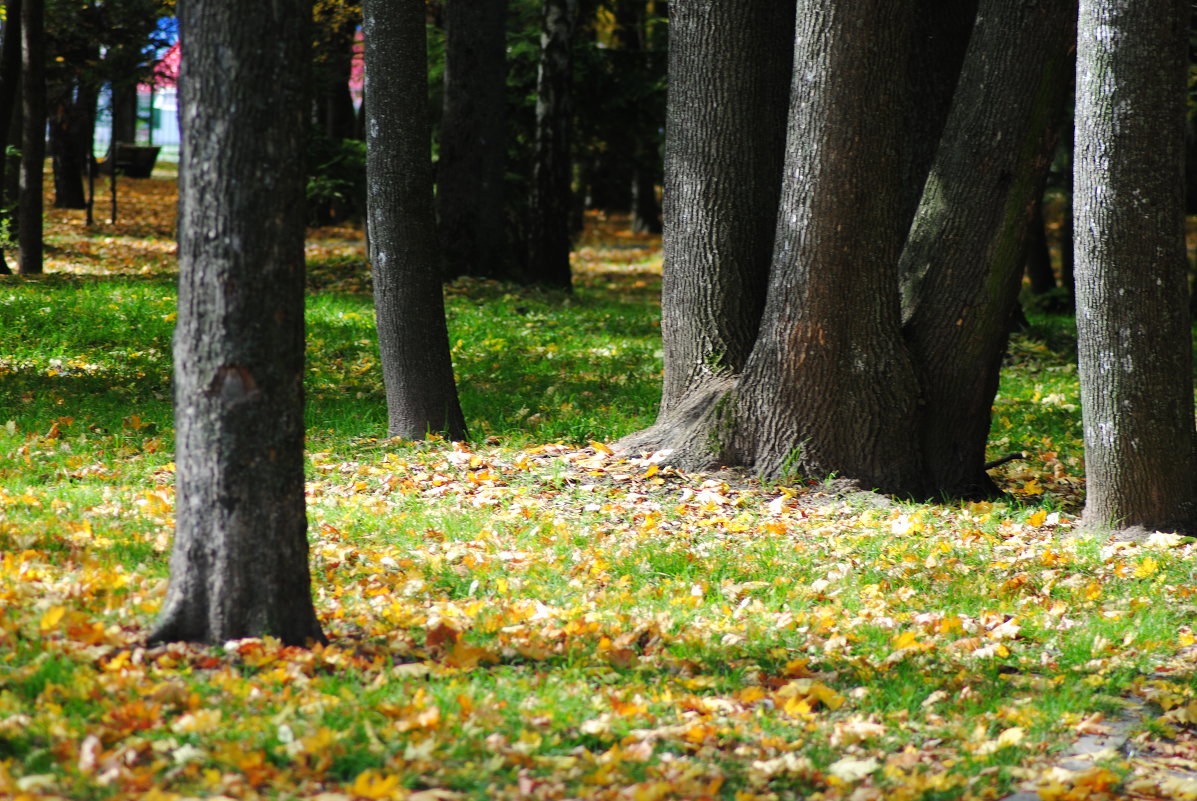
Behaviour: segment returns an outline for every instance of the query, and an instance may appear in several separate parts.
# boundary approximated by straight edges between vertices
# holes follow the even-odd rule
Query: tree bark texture
[[[39,274],[43,272],[43,199],[42,195],[45,152],[46,103],[45,66],[44,0],[23,0],[21,8],[22,76],[22,147],[18,209],[18,242],[20,247],[19,272],[23,274]]]
[[[921,393],[921,445],[932,488],[952,495],[986,495],[996,491],[983,468],[992,406],[1025,263],[1027,233],[1049,168],[1069,81],[1076,4],[1067,0],[1013,6],[1005,0],[982,0],[951,112],[903,253],[900,266],[906,334],[918,370]]]
[[[293,646],[324,639],[311,600],[303,473],[304,278],[303,167],[309,0],[276,0],[270,3],[231,3],[224,0],[180,0],[178,7],[184,57],[180,82],[182,132],[179,307],[175,338],[176,528],[169,590],[150,642],[183,640],[216,643],[236,638],[271,635]]]
[[[18,101],[21,76],[21,0],[8,0],[0,54],[0,141],[6,146],[10,139],[15,116],[15,108]],[[7,184],[8,154],[0,154],[0,221],[11,227],[13,216],[8,208],[10,200],[5,194],[3,189]],[[12,271],[8,265],[2,249],[0,249],[0,275],[10,275]]]
[[[368,223],[378,333],[387,398],[389,435],[420,440],[430,434],[443,434],[454,440],[465,439],[466,431],[454,381],[444,311],[441,270],[436,239],[427,98],[427,72],[423,0],[366,0],[363,4],[365,52],[365,100],[366,104]]]
[[[765,302],[780,193],[794,37],[795,3],[791,0],[679,0],[671,4],[666,140],[666,170],[664,192],[664,273],[662,291],[662,336],[665,355],[665,374],[660,414],[662,419],[709,380],[741,371],[754,343]]]
[[[784,161],[765,170],[749,159],[740,173],[766,187],[766,177],[782,175],[780,200],[755,206],[755,195],[743,196],[744,207],[715,205],[740,188],[721,164],[753,137],[744,124],[762,122],[720,102],[707,104],[704,83],[694,83],[692,106],[714,114],[706,135],[684,128],[695,139],[678,141],[677,120],[683,97],[672,84],[666,187],[666,235],[699,255],[669,263],[678,251],[666,250],[668,280],[677,281],[663,297],[663,336],[675,338],[691,324],[695,340],[734,320],[748,324],[741,336],[754,344],[737,381],[731,369],[708,370],[708,379],[676,376],[678,400],[644,436],[621,441],[622,447],[663,447],[674,451],[673,461],[693,468],[739,463],[771,476],[844,474],[871,488],[908,493],[920,491],[921,471],[915,440],[917,392],[914,370],[902,344],[896,268],[905,230],[900,203],[903,162],[900,138],[892,135],[892,121],[901,114],[911,5],[890,0],[865,0],[851,4],[808,0],[797,3]],[[740,284],[731,282],[730,259],[744,254],[717,248],[755,218],[746,211],[776,219],[771,259],[752,263]],[[745,308],[717,317],[706,310],[769,277],[763,313]],[[695,18],[696,31],[677,25],[687,6],[674,2],[673,49],[686,53],[687,36],[728,35],[729,26]],[[739,4],[715,3],[723,12],[744,10]],[[758,38],[749,53],[766,61]],[[666,360],[680,359],[667,340]],[[674,60],[670,77],[687,74]]]
[[[567,289],[572,285],[570,262],[570,211],[572,203],[571,123],[572,45],[577,13],[577,0],[543,0],[541,46],[537,85],[536,124],[527,234],[527,277],[531,282]]]
[[[1087,493],[1084,521],[1095,528],[1197,531],[1197,490],[1190,330],[1185,280],[1183,156],[1189,4],[1183,0],[1081,0],[1078,43],[1074,196],[1078,346],[1086,457]]]
[[[918,395],[913,367],[901,341],[896,265],[906,229],[900,211],[902,164],[900,146],[886,123],[901,114],[911,3],[892,0],[857,0],[851,4],[813,0],[798,3],[787,143],[770,284],[760,332],[734,396],[734,409],[715,425],[722,459],[751,465],[761,474],[825,476],[836,472],[858,480],[868,488],[907,493],[920,491],[921,470],[917,451],[911,448]]]
[[[444,8],[446,43],[443,116],[441,120],[436,199],[441,249],[447,276],[513,277],[512,261],[507,246],[503,187],[506,161],[506,0],[448,0]]]

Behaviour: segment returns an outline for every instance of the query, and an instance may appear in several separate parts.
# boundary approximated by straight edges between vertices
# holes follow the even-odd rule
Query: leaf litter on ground
[[[63,385],[43,409],[39,397],[6,398],[26,412],[0,431],[0,793],[12,798],[629,799],[842,799],[996,798],[1022,785],[1044,799],[1191,798],[1196,716],[1193,545],[1184,538],[1161,536],[1139,543],[1106,543],[1077,535],[1080,454],[1074,428],[1027,425],[1068,405],[1067,374],[1027,347],[1017,352],[1030,367],[1013,378],[1043,389],[999,398],[996,451],[1021,446],[1029,456],[994,471],[1009,499],[994,503],[907,504],[810,481],[763,484],[730,471],[706,475],[674,471],[663,454],[618,454],[603,440],[536,443],[504,429],[491,443],[395,442],[327,432],[313,439],[307,483],[314,593],[331,645],[300,650],[263,637],[213,646],[141,644],[165,590],[173,511],[173,469],[157,360],[119,399],[124,417],[100,420],[81,383],[108,370],[99,354],[90,362],[37,363],[40,376]],[[1072,740],[1141,703],[1149,711],[1126,751],[1101,756],[1085,771],[1060,771],[1054,756]],[[651,293],[654,250],[605,270],[599,241],[582,280],[598,291]],[[464,295],[518,296],[520,290],[466,286]],[[370,369],[357,374],[367,395]]]

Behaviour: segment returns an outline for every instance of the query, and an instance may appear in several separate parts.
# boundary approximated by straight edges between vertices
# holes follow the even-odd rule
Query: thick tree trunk
[[[531,282],[569,289],[572,283],[570,263],[570,212],[572,201],[571,120],[572,44],[577,12],[577,0],[543,0],[541,47],[537,86],[536,125],[527,236],[527,277]]]
[[[43,272],[43,176],[45,156],[46,97],[45,90],[44,0],[23,0],[21,8],[22,69],[22,146],[18,218],[18,240],[20,248],[19,270],[20,274],[39,274]]]
[[[304,248],[302,163],[305,126],[305,70],[310,0],[231,4],[222,0],[180,0],[178,7],[185,58],[180,82],[183,135],[181,174],[179,314],[175,340],[175,388],[177,468],[176,532],[167,598],[149,642],[184,640],[217,643],[236,638],[271,635],[293,646],[324,639],[311,600],[303,473]]]
[[[824,477],[836,473],[857,480],[866,487],[901,493],[921,492],[922,468],[913,444],[917,389],[914,370],[901,340],[896,265],[906,229],[900,211],[902,164],[900,146],[886,124],[901,114],[911,3],[892,0],[856,0],[851,5],[823,0],[799,2],[784,173],[769,293],[759,336],[726,414],[714,424],[722,458],[750,465],[763,475]]]
[[[664,274],[662,292],[662,336],[665,355],[665,374],[660,414],[663,421],[693,391],[701,394],[706,381],[741,371],[753,346],[764,307],[780,196],[794,37],[795,6],[793,0],[680,0],[671,5],[664,197]]]
[[[771,476],[841,474],[886,491],[913,493],[923,490],[915,430],[917,391],[914,369],[903,347],[897,291],[897,262],[905,231],[900,205],[903,159],[889,122],[901,115],[910,3],[887,0],[863,0],[850,4],[813,0],[798,3],[783,180],[767,299],[755,345],[735,385],[726,371],[692,382],[690,392],[658,422],[654,445],[674,450],[675,462],[694,467],[741,464]],[[672,145],[667,156],[667,190],[680,177],[689,179],[704,199],[736,188],[711,180],[702,167],[713,162],[686,159]],[[726,149],[733,151],[747,136],[744,117],[733,117],[717,128]],[[744,222],[740,217],[714,214],[691,233],[718,242],[709,232]],[[676,23],[685,5],[674,3],[674,44],[688,33]],[[727,36],[727,26],[701,27],[706,35]],[[741,291],[739,286],[710,286],[723,297]],[[680,197],[667,193],[667,237],[672,216],[668,210]],[[708,279],[728,274],[717,267]],[[764,52],[757,41],[752,56]],[[687,273],[685,264],[670,268]]]
[[[389,435],[417,440],[438,432],[456,440],[466,438],[465,425],[454,382],[444,312],[440,265],[436,241],[427,103],[427,77],[423,0],[366,0],[363,4],[365,52],[365,89],[367,124],[367,179],[370,255],[373,270],[376,316],[387,401]]]
[[[919,373],[921,446],[931,488],[950,495],[987,495],[996,491],[984,468],[991,409],[1025,262],[1027,232],[1050,164],[1069,79],[1070,51],[1075,21],[1075,6],[1068,1],[1012,6],[1005,0],[982,0],[951,112],[903,253],[900,267],[906,335]]]
[[[1193,385],[1190,324],[1186,300],[1183,166],[1189,3],[1181,0],[1082,0],[1078,35],[1075,179],[1076,292],[1079,361],[1086,455],[1087,494],[1084,521],[1097,530],[1141,528],[1197,533],[1197,441],[1194,434]]]
[[[6,5],[6,17],[3,28],[3,39],[0,52],[0,143],[7,145],[10,139],[14,121],[21,77],[21,0],[9,0]],[[3,190],[7,184],[8,155],[0,152],[0,225],[11,227],[13,218],[9,208],[10,199]],[[0,275],[10,275],[12,272],[0,248]]]
[[[506,0],[448,0],[444,9],[446,36],[443,115],[441,120],[436,199],[441,250],[447,276],[513,277],[514,272],[507,246],[503,191],[506,156]]]

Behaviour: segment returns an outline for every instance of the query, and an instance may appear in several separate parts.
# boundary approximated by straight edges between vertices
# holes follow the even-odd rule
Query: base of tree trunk
[[[672,408],[647,429],[623,437],[612,445],[618,454],[665,453],[665,462],[681,470],[696,471],[716,469],[722,466],[719,456],[711,446],[711,427],[719,402],[735,389],[735,380],[731,377],[710,378],[693,388]]]
[[[732,432],[719,432],[730,423],[725,414],[728,404],[733,402],[737,381],[732,375],[707,379],[685,394],[679,402],[648,428],[625,436],[611,445],[615,452],[626,455],[660,454],[662,463],[683,471],[696,472],[741,468],[755,471],[760,477],[785,480],[795,477],[770,469],[761,470],[749,454],[739,454],[732,444]],[[976,471],[949,486],[933,487],[917,494],[924,499],[955,499],[977,501],[998,499],[1005,495],[982,465],[977,465]],[[855,477],[840,473],[835,476],[835,485],[841,491],[873,491],[873,487]],[[830,480],[829,475],[804,476],[817,481]]]

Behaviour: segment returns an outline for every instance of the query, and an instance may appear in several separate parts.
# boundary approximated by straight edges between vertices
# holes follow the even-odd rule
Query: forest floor
[[[80,212],[50,212],[48,276],[0,282],[0,798],[28,799],[612,799],[995,799],[1019,790],[1043,800],[1197,798],[1197,545],[1170,534],[1131,544],[1079,536],[1083,465],[1071,319],[1032,315],[1030,330],[1014,337],[994,415],[992,456],[1023,450],[1028,456],[992,472],[1008,495],[991,503],[914,504],[863,494],[839,496],[814,476],[777,483],[674,471],[652,453],[622,459],[605,444],[652,421],[661,376],[659,240],[625,234],[617,221],[593,218],[576,256],[577,287],[572,296],[474,280],[447,287],[451,345],[472,441],[389,442],[361,232],[351,226],[313,231],[309,241],[308,482],[314,598],[331,645],[301,650],[264,637],[211,646],[143,646],[167,582],[174,507],[169,345],[174,319],[173,181],[125,181],[118,222],[84,226]],[[1061,760],[1078,739],[1099,745],[1081,758]]]

